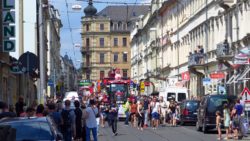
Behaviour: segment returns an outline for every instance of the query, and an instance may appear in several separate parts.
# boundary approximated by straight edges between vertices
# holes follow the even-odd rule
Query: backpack
[[[63,127],[62,125],[63,130],[67,129],[71,127],[72,123],[70,115],[71,110],[67,110],[63,109],[61,113],[63,122]]]

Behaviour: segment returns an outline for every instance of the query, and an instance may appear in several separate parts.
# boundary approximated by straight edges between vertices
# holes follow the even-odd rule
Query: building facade
[[[108,72],[113,68],[120,68],[122,77],[130,77],[130,43],[130,30],[132,26],[134,18],[147,12],[149,6],[109,6],[97,13],[97,11],[93,5],[91,0],[88,6],[84,9],[85,15],[82,19],[82,24],[83,30],[81,34],[82,35],[83,45],[81,49],[83,60],[82,69],[83,67],[83,74],[82,78],[96,81],[108,76]]]
[[[191,0],[187,1],[173,0],[168,0],[163,2],[158,11],[157,10],[158,23],[151,24],[150,28],[154,28],[157,27],[155,41],[149,44],[143,44],[140,49],[140,38],[145,40],[145,34],[138,32],[138,36],[135,36],[131,41],[135,40],[134,44],[138,41],[139,52],[135,53],[135,59],[132,59],[132,68],[134,64],[135,70],[141,67],[135,64],[140,64],[140,62],[147,62],[146,56],[149,52],[145,50],[152,50],[152,57],[154,48],[155,47],[150,45],[156,43],[156,47],[159,51],[158,56],[161,56],[159,60],[154,62],[162,62],[160,63],[155,63],[155,67],[151,67],[159,70],[160,74],[155,73],[158,79],[164,82],[164,88],[170,85],[186,87],[189,89],[190,96],[199,97],[204,94],[221,93],[220,87],[227,89],[226,93],[231,94],[235,94],[240,93],[244,85],[248,85],[247,78],[247,65],[238,63],[235,61],[235,57],[242,49],[249,46],[249,30],[247,27],[247,23],[249,23],[249,1],[245,0],[234,1],[222,0],[217,1],[209,0]],[[154,71],[152,69],[142,73],[139,72],[135,77],[146,77],[141,74],[149,73],[151,76]],[[143,24],[143,30],[154,18],[154,14],[151,14],[148,18],[149,20]],[[183,74],[189,75],[187,78],[183,78]],[[236,76],[242,77],[242,79],[237,80]],[[209,80],[208,83],[205,84],[205,80]],[[145,15],[142,19],[147,19]],[[138,54],[142,51],[142,55]],[[230,78],[234,80],[230,81],[229,82]],[[142,49],[148,47],[148,49]],[[246,54],[249,55],[248,51]]]

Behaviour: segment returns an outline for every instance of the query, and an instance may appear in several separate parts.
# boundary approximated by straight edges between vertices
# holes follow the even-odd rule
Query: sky
[[[71,58],[76,68],[80,67],[81,60],[81,55],[80,48],[78,47],[74,47],[74,44],[82,44],[81,39],[81,34],[80,36],[81,30],[81,17],[85,15],[84,14],[83,9],[89,4],[84,0],[49,0],[50,4],[54,5],[55,8],[59,10],[60,15],[63,26],[61,29],[60,38],[61,36],[61,56],[63,56],[66,54]],[[106,6],[111,4],[108,2],[132,3],[148,3],[152,0],[97,0],[93,0],[93,5],[96,7],[98,12],[105,8]],[[72,9],[73,4],[74,5],[81,5],[82,9],[77,11]],[[103,2],[105,3],[96,3],[99,1]],[[68,3],[68,7],[67,9],[67,5]]]

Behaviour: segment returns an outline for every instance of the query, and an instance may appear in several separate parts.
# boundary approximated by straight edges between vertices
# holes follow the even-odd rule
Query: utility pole
[[[44,56],[44,52],[45,48],[44,43],[44,30],[43,13],[43,0],[39,0],[39,22],[38,20],[39,24],[39,63],[40,67],[39,65],[40,71],[40,89],[38,93],[38,99],[39,103],[45,103],[46,99],[46,98],[45,91],[46,93],[45,84],[45,70],[44,65],[45,67],[44,58],[45,60]]]

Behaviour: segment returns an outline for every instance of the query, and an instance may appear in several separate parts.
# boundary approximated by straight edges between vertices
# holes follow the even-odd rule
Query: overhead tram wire
[[[69,28],[70,34],[72,44],[74,57],[74,58],[76,62],[76,58],[74,46],[73,35],[71,26],[69,18],[69,13],[68,4],[67,0],[65,0],[67,11],[66,9],[67,15],[68,24]]]
[[[151,3],[147,2],[139,3],[132,2],[134,3],[130,2],[121,2],[107,1],[94,0],[91,2],[96,3],[102,3],[107,4],[122,5],[144,5],[157,4],[161,4],[164,2],[155,2]],[[76,0],[79,1],[87,2],[90,0]]]

